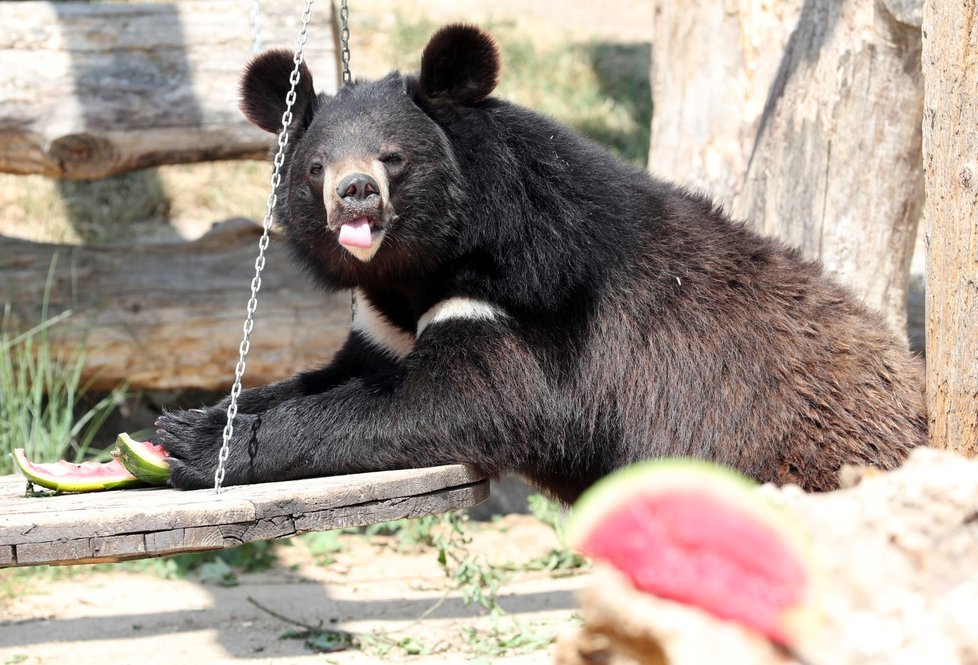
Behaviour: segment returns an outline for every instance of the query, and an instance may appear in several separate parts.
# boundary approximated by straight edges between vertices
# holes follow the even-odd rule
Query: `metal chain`
[[[344,85],[352,83],[352,77],[350,67],[350,60],[349,39],[350,35],[349,26],[349,13],[347,0],[341,0],[340,13],[340,35],[341,49],[342,71],[342,80]],[[351,289],[351,321],[355,321],[357,306],[356,291]]]
[[[260,19],[260,0],[251,0],[250,17],[252,32],[252,49],[254,54],[259,54],[262,50],[262,39]]]
[[[350,35],[349,26],[349,13],[347,0],[341,0],[340,15],[340,22],[341,26],[340,33],[342,69],[342,80],[344,85],[351,83],[352,78],[350,68],[350,60],[349,39]]]
[[[277,203],[277,192],[281,182],[281,172],[285,157],[285,151],[289,138],[288,129],[292,120],[292,109],[296,100],[296,90],[300,77],[300,69],[303,59],[303,50],[306,43],[313,0],[305,0],[305,8],[301,17],[301,29],[297,39],[297,45],[293,58],[294,66],[289,79],[290,87],[285,99],[286,107],[282,117],[282,127],[277,140],[278,147],[273,162],[273,172],[271,178],[271,192],[266,203],[266,211],[263,223],[263,233],[260,239],[258,256],[255,262],[255,274],[251,283],[251,295],[247,305],[247,311],[243,329],[243,337],[239,349],[239,357],[235,370],[235,378],[230,394],[230,399],[227,411],[227,420],[223,433],[222,445],[218,455],[218,463],[214,476],[214,490],[219,494],[224,480],[226,463],[230,452],[230,442],[233,435],[233,425],[238,409],[237,401],[242,389],[242,380],[246,367],[246,358],[250,348],[250,337],[254,324],[254,316],[257,306],[257,296],[261,286],[261,274],[265,264],[265,253],[269,244],[274,209]]]

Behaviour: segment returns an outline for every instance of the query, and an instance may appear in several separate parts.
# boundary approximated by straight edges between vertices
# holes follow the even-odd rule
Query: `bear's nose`
[[[379,196],[379,187],[377,183],[370,175],[362,173],[354,173],[348,175],[341,179],[336,191],[340,198],[355,201],[362,201],[371,196]]]

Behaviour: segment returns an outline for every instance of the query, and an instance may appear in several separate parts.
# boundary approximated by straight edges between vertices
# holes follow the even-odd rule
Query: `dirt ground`
[[[303,544],[280,548],[279,565],[263,572],[238,574],[236,587],[202,582],[196,574],[184,579],[166,579],[151,572],[87,572],[81,568],[68,579],[32,579],[28,590],[0,603],[0,663],[96,665],[150,663],[335,663],[341,665],[405,660],[417,663],[465,663],[487,650],[489,619],[479,607],[465,603],[442,572],[434,548],[399,553],[396,537],[341,535],[341,548],[331,564],[317,564]],[[511,616],[521,623],[523,636],[537,636],[543,644],[535,649],[507,649],[503,655],[483,656],[481,662],[525,664],[550,663],[548,638],[573,628],[577,592],[589,578],[589,570],[560,574],[526,570],[510,573],[499,594],[499,605],[510,615],[502,619],[503,635],[513,635]],[[558,544],[552,530],[530,516],[512,515],[496,522],[471,525],[473,541],[468,550],[498,564],[520,564],[543,555]],[[302,629],[255,606],[249,598],[276,614],[303,624],[340,629],[368,636],[362,649],[322,654],[305,646],[305,639],[281,637]],[[462,633],[467,626],[481,631],[471,639]],[[442,599],[441,605],[424,618],[420,617]]]

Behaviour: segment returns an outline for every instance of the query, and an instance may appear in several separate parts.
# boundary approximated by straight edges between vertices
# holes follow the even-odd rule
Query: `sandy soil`
[[[324,663],[351,664],[407,660],[416,663],[463,663],[477,656],[477,643],[462,636],[463,626],[488,631],[489,619],[478,607],[464,605],[459,591],[445,592],[450,586],[437,563],[433,548],[411,553],[398,552],[394,537],[342,536],[342,548],[331,565],[317,565],[304,545],[280,548],[280,565],[266,572],[238,574],[238,586],[224,587],[191,579],[166,580],[155,574],[123,571],[79,573],[66,580],[32,580],[30,591],[0,603],[0,663],[71,663],[75,665],[166,663]],[[576,592],[585,584],[590,572],[564,576],[525,571],[513,573],[499,594],[499,604],[531,632],[558,635],[572,627]],[[531,517],[513,515],[493,524],[474,525],[470,550],[498,563],[521,563],[544,554],[557,543],[551,530]],[[384,655],[381,647],[368,644],[362,649],[320,655],[304,646],[303,639],[280,639],[284,632],[300,629],[252,605],[249,598],[278,614],[301,623],[326,626],[362,634],[375,632],[394,642],[410,638],[420,641],[430,653],[413,657],[397,646]],[[526,653],[515,650],[482,662],[549,663],[552,645]],[[443,603],[421,622],[418,618],[444,597]]]

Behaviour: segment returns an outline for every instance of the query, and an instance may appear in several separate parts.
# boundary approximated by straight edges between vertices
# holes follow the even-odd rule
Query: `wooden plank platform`
[[[20,476],[0,476],[0,568],[49,564],[59,565],[119,561],[187,552],[223,549],[254,541],[287,537],[306,532],[334,529],[444,512],[476,505],[489,497],[489,482],[474,469],[463,464],[428,468],[400,470],[231,487],[217,495],[212,490],[178,491],[166,487],[38,497],[25,497],[26,481]]]

